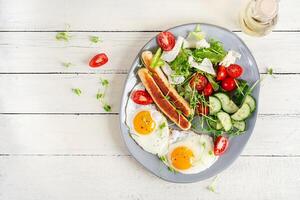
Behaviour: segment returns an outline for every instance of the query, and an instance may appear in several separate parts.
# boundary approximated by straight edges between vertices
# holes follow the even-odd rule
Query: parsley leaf
[[[79,88],[72,88],[72,92],[79,96],[80,96],[82,92],[81,91]]]
[[[103,41],[99,38],[101,37],[95,36],[90,36],[89,38],[91,42],[96,44],[97,43],[101,42]]]

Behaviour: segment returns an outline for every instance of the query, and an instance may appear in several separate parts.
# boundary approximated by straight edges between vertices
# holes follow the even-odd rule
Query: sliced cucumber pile
[[[222,109],[226,112],[230,114],[234,113],[239,109],[237,105],[231,100],[230,100],[229,96],[223,93],[216,93],[215,96],[220,100],[222,107]]]
[[[206,122],[209,127],[215,130],[222,130],[228,132],[228,134],[232,134],[239,135],[246,131],[246,120],[256,108],[256,102],[254,98],[250,95],[245,96],[245,97],[240,108],[232,101],[228,95],[222,92],[219,92],[209,97],[209,108],[212,119],[207,119]]]

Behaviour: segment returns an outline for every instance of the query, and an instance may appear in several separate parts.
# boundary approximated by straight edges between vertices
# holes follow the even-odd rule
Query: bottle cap
[[[278,13],[278,0],[257,0],[253,11],[254,16],[253,17],[258,20],[262,22],[268,22],[272,20]]]

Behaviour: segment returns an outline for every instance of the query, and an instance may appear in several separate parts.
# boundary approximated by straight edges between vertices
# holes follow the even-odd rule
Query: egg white
[[[163,115],[163,114],[159,112],[154,104],[144,105],[140,105],[135,103],[131,98],[132,94],[131,93],[128,101],[125,112],[126,112],[126,123],[129,128],[129,133],[130,131],[131,136],[136,142],[140,146],[141,146],[144,150],[153,154],[162,155],[166,154],[168,149],[168,144],[170,131],[169,130],[167,119]],[[154,130],[150,134],[144,135],[139,133],[135,131],[133,121],[135,116],[142,111],[148,111],[151,115],[152,119],[154,120],[156,125]],[[136,90],[145,90],[144,86],[140,83],[133,88],[132,92]],[[163,128],[159,127],[164,124],[165,124]]]
[[[179,172],[185,174],[194,174],[203,171],[211,166],[218,158],[218,157],[213,154],[213,149],[214,147],[213,140],[210,136],[206,135],[199,135],[191,131],[183,131],[173,130],[169,142],[169,147],[168,152],[166,156],[166,160],[165,164]],[[174,149],[181,146],[185,146],[192,150],[195,157],[191,168],[184,170],[176,169],[172,164],[171,155]]]

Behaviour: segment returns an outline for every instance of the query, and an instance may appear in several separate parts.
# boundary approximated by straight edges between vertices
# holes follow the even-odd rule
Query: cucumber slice
[[[247,103],[249,106],[252,113],[256,108],[256,102],[254,98],[251,96],[249,95],[248,94],[245,98],[243,103]]]
[[[216,93],[215,96],[220,100],[222,107],[224,111],[231,114],[232,113],[234,113],[239,109],[237,105],[231,100],[230,100],[229,96],[223,93]]]
[[[207,119],[207,122],[210,127],[217,130],[221,130],[223,127],[221,123],[220,123],[218,119],[217,122],[215,122],[211,120]]]
[[[237,121],[241,121],[249,117],[251,113],[251,111],[250,106],[246,103],[244,103],[238,111],[234,113],[231,117],[232,119]]]
[[[233,121],[233,127],[239,130],[240,131],[245,131],[246,129],[246,122],[244,121]]]
[[[231,119],[229,114],[222,111],[218,113],[217,112],[217,117],[224,128],[225,131],[227,131],[231,130],[232,126],[232,124]]]
[[[211,115],[213,115],[220,111],[221,109],[221,103],[218,98],[210,96],[209,99],[209,111]]]

